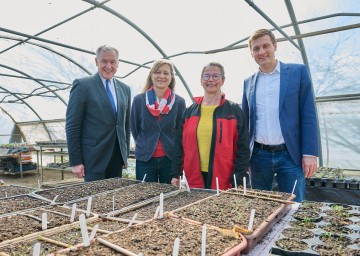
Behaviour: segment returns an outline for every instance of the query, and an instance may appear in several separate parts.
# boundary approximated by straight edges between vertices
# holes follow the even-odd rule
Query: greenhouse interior
[[[299,1],[283,0],[171,1],[63,0],[3,1],[0,14],[0,255],[307,255],[360,255],[360,86],[358,70],[360,63],[360,6],[358,0],[305,0]],[[256,126],[267,117],[259,115],[261,105],[274,95],[247,104],[246,78],[260,76],[255,88],[265,88],[264,77],[277,73],[279,88],[286,63],[302,64],[295,67],[305,67],[308,83],[307,100],[314,109],[313,124],[307,119],[312,108],[305,108],[303,86],[291,96],[293,101],[286,111],[308,111],[299,117],[300,129],[313,125],[309,144],[318,145],[313,154],[301,149],[299,165],[294,159],[282,122],[289,126],[294,123],[293,117],[283,120],[281,106],[274,107],[283,143],[254,142],[253,134],[257,139],[262,127],[252,134],[252,107],[256,105]],[[112,150],[105,140],[96,143],[106,145],[97,153],[87,151],[93,138],[80,138],[82,130],[98,136],[108,123],[103,115],[94,126],[85,127],[89,109],[85,110],[80,125],[70,110],[85,105],[84,109],[97,102],[83,100],[85,81],[95,77],[98,72],[104,86],[103,95],[107,93],[109,78],[114,89],[128,88],[129,105],[124,109],[117,90],[116,118],[111,128],[119,145]],[[179,128],[170,127],[174,157],[167,156],[165,142],[158,135],[149,161],[141,158],[140,134],[134,135],[135,106],[136,96],[143,93],[145,113],[160,124],[180,106],[179,99],[184,98],[184,111],[179,114]],[[274,155],[285,152],[301,172],[302,181],[296,179],[294,184],[282,179],[277,171],[269,189],[257,186],[251,170],[257,156],[253,150],[260,145],[259,152],[268,150]],[[123,174],[91,179],[83,166],[98,166],[111,156],[120,159]],[[165,169],[167,180],[152,181],[146,173],[151,161],[159,157],[171,163]],[[242,136],[251,140],[244,150],[247,174],[241,178],[234,172],[238,163],[240,130],[239,125],[243,125]],[[165,92],[171,92],[167,101],[157,94],[159,86],[153,77],[161,76],[167,82],[167,69],[176,83],[175,89],[167,83]],[[200,110],[194,115],[194,105],[205,111],[205,102],[213,94],[222,98],[204,119],[200,118]],[[220,122],[220,139],[217,143],[216,116],[226,104],[233,104],[239,112],[226,114]],[[255,56],[271,52],[276,64],[270,72],[263,73],[263,59]],[[188,123],[200,120],[194,131],[195,144],[186,140]],[[228,152],[221,152],[225,147],[214,149],[227,137],[238,142]],[[82,147],[84,163],[70,160],[70,155],[76,155],[69,145],[75,149]],[[147,123],[145,137],[160,128],[143,119],[144,115],[135,120]],[[206,174],[197,171],[201,155],[208,157]],[[275,35],[275,43],[268,34],[256,38],[251,37],[258,29],[265,29]],[[107,78],[101,73],[118,61],[116,73]],[[312,159],[314,174],[306,175],[304,159]],[[79,127],[79,140],[69,142],[74,126]],[[304,201],[296,197],[303,184]],[[102,59],[109,55],[116,56],[115,63]],[[288,80],[297,84],[295,70]],[[130,156],[125,159],[122,144],[126,146]],[[200,125],[208,136],[206,141],[199,131]],[[210,84],[221,84],[214,94]],[[222,163],[226,160],[231,166],[229,173]],[[152,92],[155,96],[154,106],[148,98]],[[168,111],[158,109],[163,100]],[[158,61],[166,61],[156,69],[152,69]],[[124,127],[123,136],[119,134],[118,124]],[[221,174],[226,176],[227,187],[221,181]],[[258,42],[262,53],[254,53]],[[232,135],[233,120],[238,131]],[[300,132],[300,140],[305,141],[305,132]],[[260,45],[261,39],[268,40],[269,44]],[[75,165],[84,168],[76,174]],[[99,51],[99,46],[114,47]],[[265,96],[259,89],[254,94]],[[149,76],[154,85],[147,84]],[[196,97],[203,97],[200,105]]]

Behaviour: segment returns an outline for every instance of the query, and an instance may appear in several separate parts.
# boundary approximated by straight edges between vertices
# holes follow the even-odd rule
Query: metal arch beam
[[[299,26],[297,22],[297,21],[294,10],[292,5],[291,0],[284,0],[292,23],[293,28],[295,32],[295,35],[299,35],[301,34]],[[310,69],[309,64],[306,52],[305,46],[301,37],[297,39],[300,49],[298,50],[300,50],[304,65],[305,64]]]
[[[57,51],[52,49],[49,47],[39,44],[31,42],[30,43],[27,39],[26,43],[39,47],[54,53],[66,59],[72,63],[77,66],[81,69],[88,74],[91,74],[91,72],[87,70],[87,69],[77,62],[68,56]],[[19,38],[15,38],[7,36],[0,35],[0,38],[2,38],[10,40],[19,41],[23,41],[23,40]]]
[[[52,49],[46,46],[32,42],[26,41],[26,43],[42,48],[43,48],[56,54],[66,59],[71,62],[77,66],[89,75],[93,74],[92,73],[80,64],[68,56]],[[132,65],[137,66],[137,68],[131,72],[123,76],[117,76],[115,77],[121,78],[125,78],[140,68],[145,68],[150,69],[150,67],[146,66],[145,65],[145,64],[153,62],[151,61],[144,64],[140,64],[125,60],[121,59],[119,59],[119,61],[128,64]],[[22,41],[22,39],[18,38],[9,37],[9,36],[0,35],[0,38],[3,38],[11,40]],[[94,52],[90,52],[83,49],[82,48],[80,52],[82,52],[94,55],[96,54]],[[52,42],[48,40],[41,40],[39,41],[44,41],[48,43],[52,44]],[[62,45],[62,47],[72,49],[74,48],[72,48],[68,46]],[[37,40],[37,37],[33,39]],[[79,49],[75,49],[75,50],[79,51]]]
[[[328,29],[311,32],[293,36],[291,36],[292,39],[303,38],[311,37],[326,34],[342,31],[349,30],[357,28],[360,28],[360,23],[356,23],[358,24],[355,24],[344,26]],[[241,44],[243,45],[239,45],[230,47],[221,48],[210,50],[205,52],[205,54],[212,54],[214,53],[227,51],[245,48],[248,48],[248,44]],[[275,40],[278,42],[283,42],[288,40],[285,38],[279,38]]]
[[[269,17],[256,5],[254,4],[252,0],[243,0],[246,2],[259,14],[273,26],[286,38],[298,49],[300,50],[299,46],[295,43],[293,39],[289,36]]]
[[[51,89],[51,92],[61,91],[64,90],[68,90],[69,88],[72,84],[70,83],[61,82],[49,80],[34,78],[21,76],[13,75],[8,74],[0,73],[0,77],[9,77],[21,79],[36,81],[48,82],[56,84],[59,84],[66,85],[65,87],[61,88],[60,88],[55,85],[50,85],[54,87],[55,87],[55,89]],[[43,95],[49,93],[49,91],[39,92],[40,93],[35,93],[38,89],[42,89],[43,87],[40,88],[37,88],[33,90],[29,93],[13,93],[15,94],[23,96],[22,99],[28,98],[34,96],[51,97],[55,97],[53,96]],[[0,99],[0,102],[4,102],[5,101],[1,101]],[[5,95],[4,99],[6,97]]]
[[[12,115],[9,114],[5,109],[0,106],[1,111],[3,111],[13,122],[15,126],[17,124]],[[20,134],[24,142],[27,142],[27,140],[22,131],[20,130],[22,129],[19,129],[21,134]]]
[[[31,110],[39,119],[39,120],[43,120],[42,119],[34,109],[27,103],[23,100],[18,97],[16,96],[18,95],[12,95],[17,98]],[[48,135],[50,140],[52,139],[51,135],[48,129],[44,123],[42,123],[44,128]],[[5,88],[1,86],[0,85],[0,89],[3,89],[4,91],[10,93],[8,94],[13,94],[10,91]],[[13,118],[12,120],[14,120]],[[15,121],[14,123],[16,123]]]
[[[360,13],[334,13],[332,14],[323,16],[315,17],[317,18],[308,19],[300,21],[297,22],[298,25],[320,20],[336,17],[343,16],[360,16]],[[243,42],[249,39],[249,37],[246,37],[231,44],[226,46],[225,48],[231,47]],[[286,24],[279,27],[282,28],[286,28],[294,25],[291,22],[290,24]],[[273,29],[269,29],[272,31],[276,30],[275,28],[271,28]]]
[[[36,36],[40,35],[57,27],[64,24],[69,21],[74,19],[86,13],[95,9],[99,6],[104,4],[110,1],[111,0],[106,0],[102,2],[77,14],[72,16],[69,18],[54,25],[40,32],[35,34],[35,36]],[[30,40],[32,38],[30,37],[26,38],[28,39],[22,40],[18,43],[7,48],[1,51],[0,54],[1,54],[17,46]]]
[[[49,91],[49,93],[53,93],[60,101],[64,103],[65,106],[67,106],[67,104],[64,99],[61,99],[63,98],[59,96],[56,92],[50,91],[49,89],[47,86],[34,78],[33,77],[34,81],[35,82],[41,85],[41,86]],[[30,75],[26,74],[26,73],[14,68],[1,64],[0,63],[0,67],[3,67],[11,70],[21,74],[25,76],[30,78],[30,77],[32,78]]]
[[[112,9],[104,5],[98,7],[108,12],[119,18],[125,22],[137,31],[153,45],[159,52],[164,58],[169,58],[156,42],[139,27],[134,23],[128,19],[124,16]],[[178,76],[179,77],[192,100],[193,102],[193,96],[185,80],[175,65],[174,64],[174,68]],[[94,0],[81,0],[90,4],[96,5],[97,2]]]
[[[67,120],[64,118],[60,119],[52,119],[48,120],[34,121],[28,121],[20,122],[16,122],[16,124],[21,125],[29,125],[33,124],[46,123],[55,123],[64,122]]]
[[[54,83],[58,84],[67,85],[73,85],[70,83],[62,82],[50,80],[37,78],[27,77],[12,75],[8,74],[0,73],[0,76],[4,76],[16,78],[30,80],[34,80],[38,81]]]
[[[316,97],[315,101],[318,103],[328,102],[343,101],[360,100],[360,93],[356,93],[354,94],[338,95],[330,96],[326,96]]]
[[[79,48],[49,40],[23,33],[0,27],[0,31],[3,31],[7,33],[13,34],[24,37],[31,37],[31,39],[55,45],[69,49],[85,53],[93,55],[95,55],[95,52]],[[142,64],[138,64],[133,62],[120,59],[118,60],[120,61],[129,64],[134,65],[140,67],[144,67]],[[25,42],[27,43],[35,45],[38,45],[36,44],[29,42]],[[61,54],[55,51],[53,52],[61,55]],[[8,37],[5,37],[0,35],[0,37],[6,38]]]
[[[297,22],[296,16],[292,5],[291,0],[284,0],[291,20],[296,37],[297,36],[301,34],[299,26]],[[301,57],[302,55],[303,62],[308,68],[310,76],[311,83],[313,83],[309,64],[306,52],[305,46],[303,42],[302,38],[298,38],[297,40],[300,47]],[[321,124],[317,123],[317,128],[319,148],[320,148],[319,153],[319,165],[323,167],[323,160],[321,146],[321,142],[320,125]],[[316,107],[315,106],[317,119],[319,119]],[[313,95],[315,95],[313,86],[312,88],[311,86]]]

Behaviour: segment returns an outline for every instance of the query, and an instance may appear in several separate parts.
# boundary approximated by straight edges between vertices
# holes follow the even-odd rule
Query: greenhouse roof
[[[116,76],[131,87],[133,97],[143,86],[149,68],[154,60],[167,57],[175,64],[177,76],[176,90],[190,105],[192,96],[201,95],[200,76],[202,67],[210,61],[217,61],[224,65],[226,73],[225,93],[229,99],[241,103],[243,80],[257,69],[248,49],[247,40],[251,33],[260,28],[273,29],[278,41],[277,58],[284,62],[296,62],[308,65],[312,77],[317,103],[324,164],[333,166],[342,161],[342,168],[359,168],[359,162],[354,163],[353,158],[360,159],[359,138],[360,129],[359,100],[360,91],[358,69],[360,62],[360,49],[358,45],[360,38],[360,8],[357,0],[308,0],[296,1],[240,0],[215,1],[211,0],[183,1],[148,0],[126,1],[107,0],[98,2],[90,0],[77,1],[51,0],[14,0],[1,3],[0,16],[0,143],[21,142],[33,143],[37,141],[65,139],[65,115],[70,90],[74,79],[97,72],[94,59],[97,47],[104,44],[111,45],[119,49],[121,62]]]

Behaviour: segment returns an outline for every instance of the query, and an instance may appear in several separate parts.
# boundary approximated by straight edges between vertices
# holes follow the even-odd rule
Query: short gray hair
[[[115,51],[117,60],[119,60],[119,51],[115,48],[111,46],[107,45],[103,45],[99,47],[98,48],[96,51],[96,58],[99,58],[101,52]]]
[[[222,76],[223,81],[225,81],[225,73],[223,65],[217,62],[211,62],[209,63],[205,66],[204,66],[202,70],[201,77],[203,74],[205,69],[209,67],[218,67],[220,69]]]

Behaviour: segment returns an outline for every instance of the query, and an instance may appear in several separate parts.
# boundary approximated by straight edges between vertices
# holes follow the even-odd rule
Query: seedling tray
[[[65,203],[80,199],[89,197],[89,196],[125,187],[134,185],[139,183],[139,181],[127,179],[119,178],[115,178],[111,179],[107,179],[98,181],[82,183],[81,184],[71,185],[34,192],[34,196],[36,196],[40,198],[44,198],[48,200],[52,200],[56,196],[58,195],[57,202]]]
[[[292,218],[289,223],[282,232],[279,238],[273,246],[271,252],[277,255],[322,255],[318,250],[321,246],[328,255],[339,253],[343,255],[360,255],[359,238],[360,240],[360,207],[358,206],[339,204],[312,202],[305,202],[299,207],[299,211],[303,211],[305,213],[308,209],[319,214],[320,218],[313,219],[314,223],[310,218],[305,217],[302,219],[297,218]],[[299,224],[303,230],[311,231],[314,235],[311,237],[301,238],[303,237],[290,238],[290,243],[297,242],[303,243],[306,247],[304,249],[293,251],[285,245],[279,243],[288,242],[283,239],[289,239],[290,229],[293,228],[299,228]],[[294,247],[292,244],[290,247]],[[339,250],[345,250],[342,252]]]
[[[193,225],[179,220],[164,218],[165,219],[149,221],[142,224],[135,225],[115,233],[103,236],[96,240],[102,239],[114,244],[134,253],[138,253],[143,252],[146,256],[163,255],[171,255],[175,238],[180,237],[180,246],[179,255],[200,255],[202,227],[197,225]],[[240,255],[240,251],[246,247],[246,240],[240,233],[240,239],[228,234],[227,237],[215,229],[209,227],[207,230],[207,241],[206,256],[217,255],[229,256]],[[95,241],[90,247],[84,248],[82,245],[57,252],[63,255],[81,255],[88,254],[97,255],[101,254],[111,255],[115,252]]]
[[[171,212],[172,215],[180,218],[184,218],[199,224],[206,224],[230,230],[237,226],[244,234],[247,241],[247,246],[244,251],[246,253],[250,251],[266,234],[290,209],[290,205],[262,199],[245,197],[239,194],[232,194],[220,193],[220,196],[215,195]],[[256,209],[252,231],[247,231],[251,209]],[[288,196],[288,200],[292,200],[293,196],[285,195],[285,197]]]

